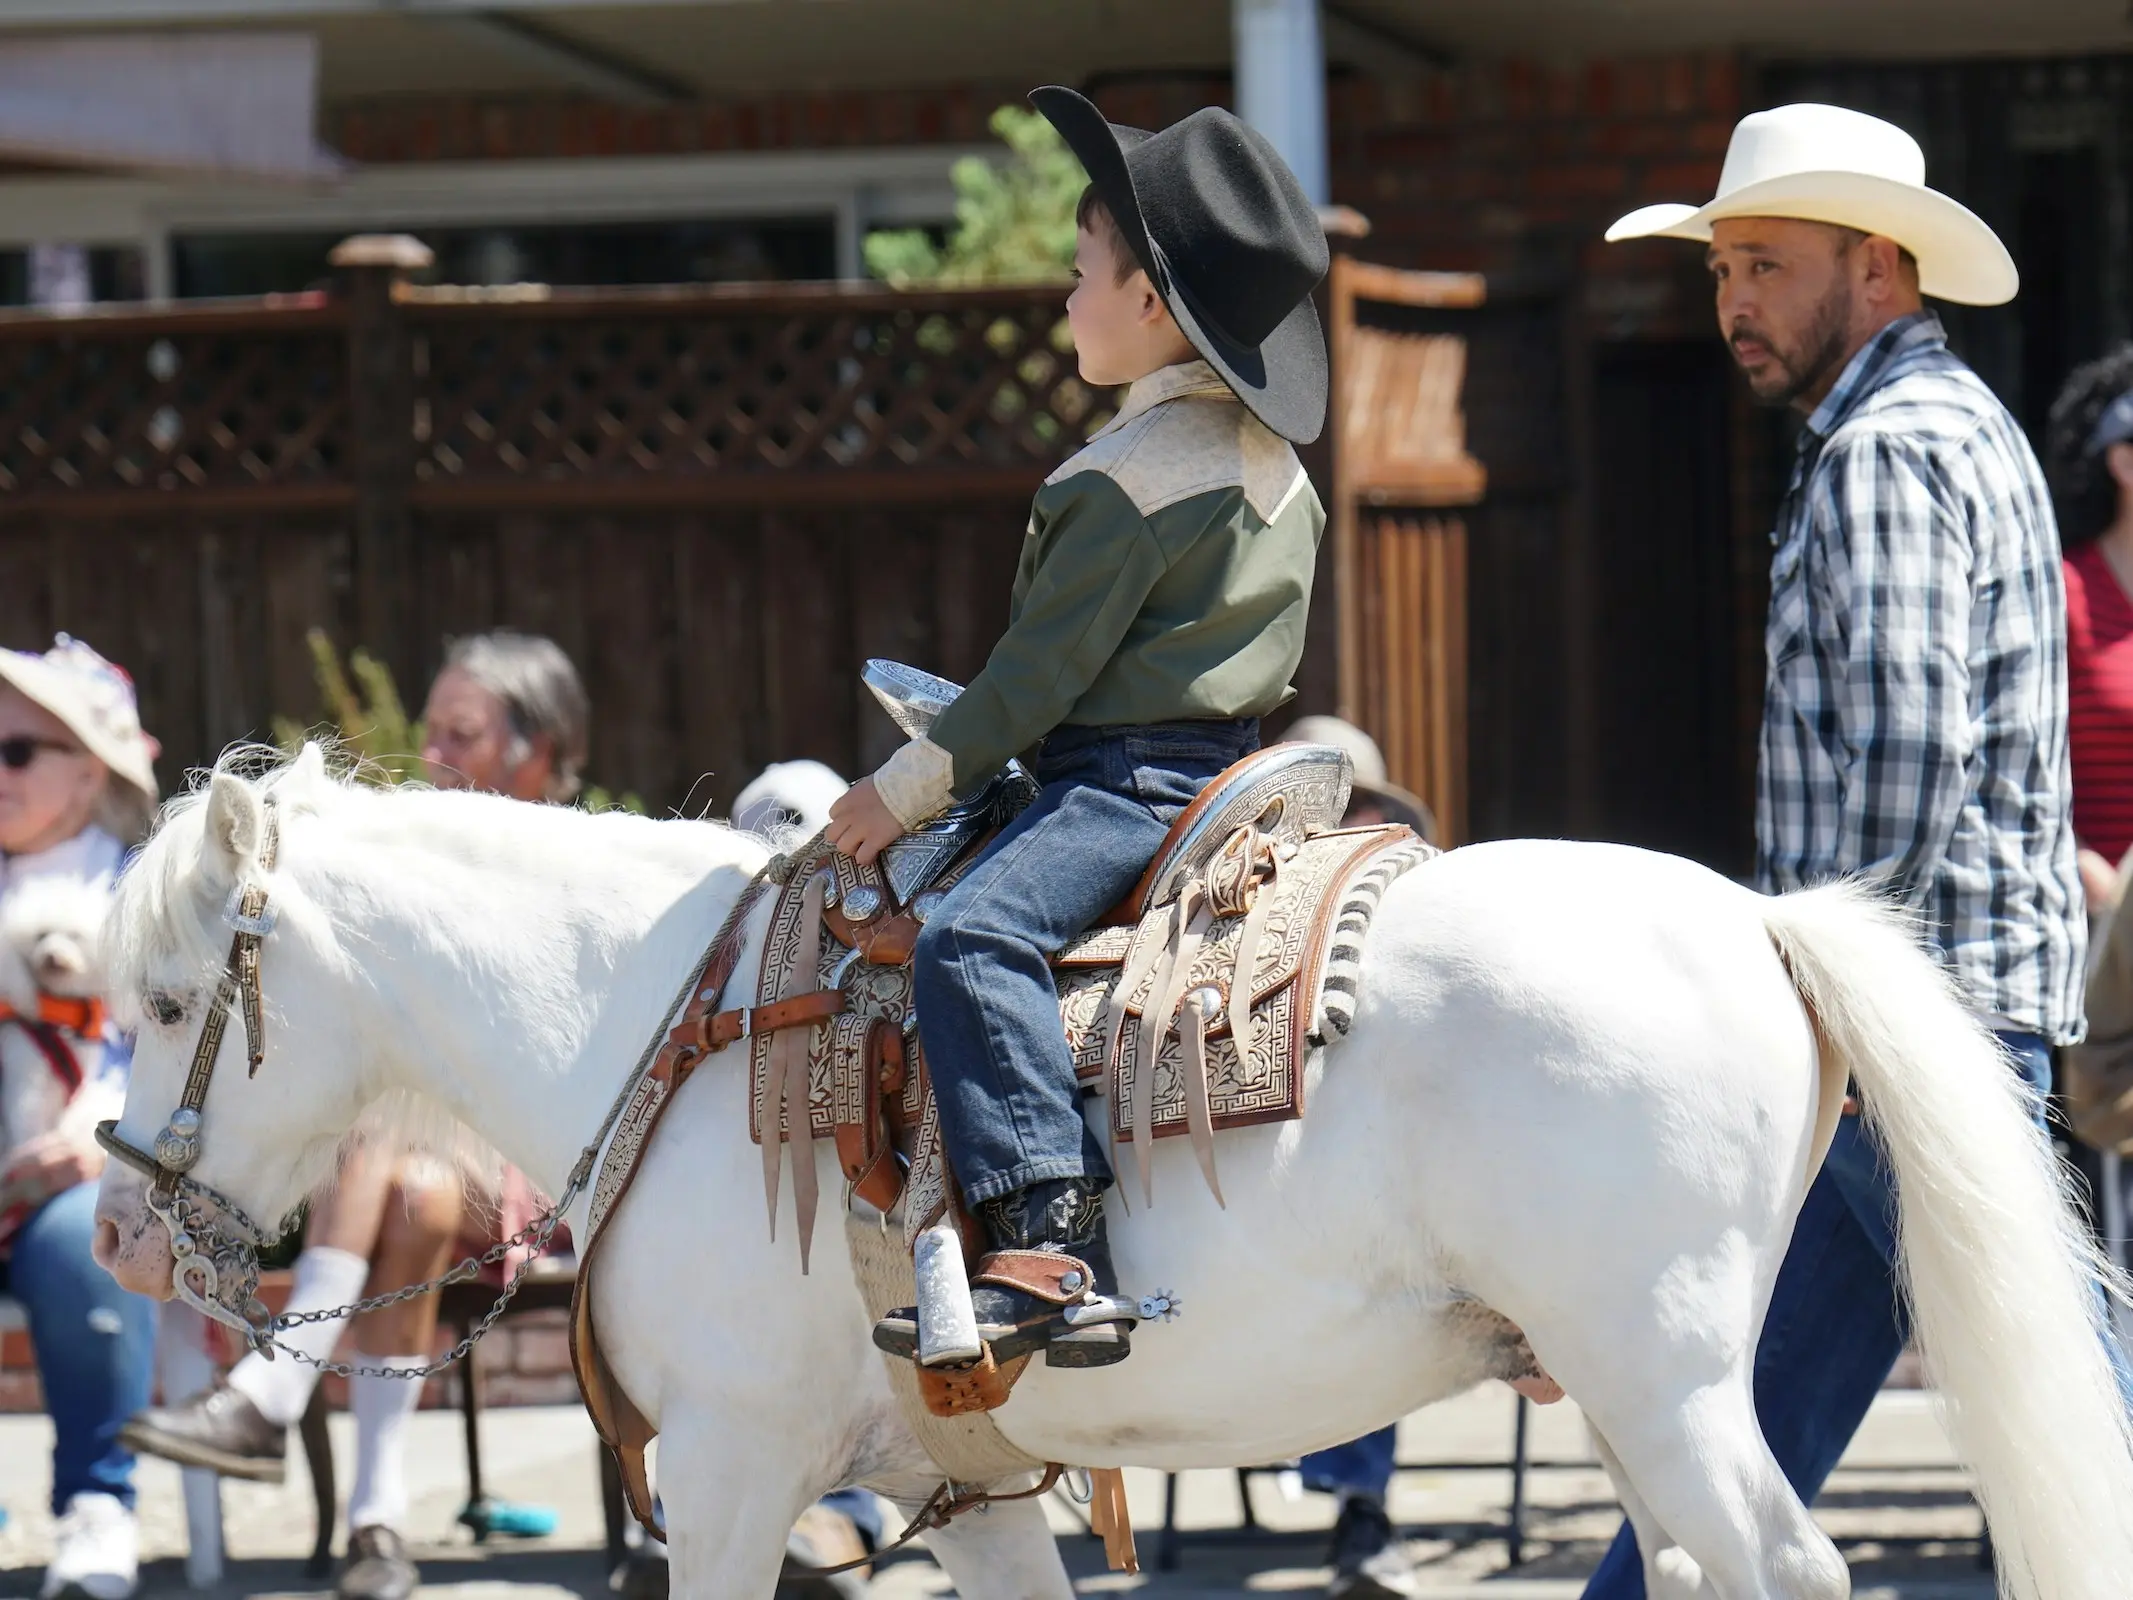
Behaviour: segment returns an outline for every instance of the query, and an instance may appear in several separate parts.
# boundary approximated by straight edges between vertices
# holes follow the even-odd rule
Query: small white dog
[[[90,1115],[102,1115],[95,1095],[76,1092],[99,1081],[105,1047],[98,1013],[92,1017],[92,1005],[104,985],[99,950],[101,925],[111,896],[109,879],[49,875],[24,880],[0,906],[0,1004],[8,1008],[7,1020],[0,1022],[0,1151]]]

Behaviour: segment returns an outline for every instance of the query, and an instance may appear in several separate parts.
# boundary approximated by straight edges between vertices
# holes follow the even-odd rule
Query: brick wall
[[[1329,97],[1335,199],[1362,211],[1375,225],[1363,255],[1396,264],[1624,281],[1676,278],[1690,253],[1669,245],[1605,247],[1598,234],[1616,215],[1648,201],[1705,197],[1714,189],[1727,138],[1745,102],[1740,59],[1721,53],[1561,64],[1492,61],[1395,81],[1336,72]],[[921,89],[795,92],[653,109],[624,108],[577,98],[400,98],[340,105],[327,114],[326,137],[351,159],[373,163],[831,149],[983,141],[993,108],[1020,100],[1022,84],[974,83]],[[1141,73],[1095,85],[1095,97],[1114,120],[1155,127],[1230,96],[1226,73]]]
[[[324,137],[343,154],[364,163],[669,155],[775,150],[808,150],[976,142],[988,138],[987,120],[997,106],[1016,100],[1023,91],[1015,86],[972,84],[933,89],[853,92],[795,92],[656,108],[621,107],[576,97],[403,97],[347,104],[328,110]]]
[[[1405,84],[1356,78],[1337,84],[1332,105],[1335,196],[1372,219],[1369,255],[1395,263],[1523,275],[1671,276],[1688,253],[1680,245],[1606,246],[1599,236],[1609,222],[1638,205],[1661,200],[1701,200],[1714,192],[1727,140],[1743,106],[1742,73],[1737,57],[1713,55],[1593,62],[1570,67],[1508,61]]]

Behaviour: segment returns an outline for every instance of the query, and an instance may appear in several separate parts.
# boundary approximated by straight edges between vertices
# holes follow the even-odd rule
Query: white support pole
[[[156,1355],[160,1388],[165,1404],[175,1403],[205,1389],[215,1376],[216,1365],[207,1348],[208,1325],[196,1311],[172,1300],[160,1308]],[[187,1467],[180,1471],[188,1534],[186,1562],[187,1586],[196,1591],[220,1586],[224,1572],[224,1541],[218,1476],[209,1469]]]
[[[1237,114],[1268,138],[1289,165],[1314,205],[1323,206],[1330,202],[1324,60],[1317,0],[1232,0],[1234,74]]]

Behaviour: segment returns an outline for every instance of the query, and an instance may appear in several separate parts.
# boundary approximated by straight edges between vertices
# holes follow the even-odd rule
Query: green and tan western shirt
[[[1161,369],[1132,384],[1116,417],[1048,478],[1035,499],[1013,590],[1009,626],[980,673],[923,738],[903,747],[875,776],[883,802],[906,825],[923,820],[1062,725],[1111,726],[1260,715],[1286,702],[1301,654],[1323,510],[1291,446],[1253,417],[1208,364],[1196,361]]]

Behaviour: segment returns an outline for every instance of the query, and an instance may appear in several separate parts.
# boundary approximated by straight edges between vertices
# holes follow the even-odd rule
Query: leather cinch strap
[[[812,991],[761,1005],[731,1009],[684,1020],[669,1036],[669,1043],[708,1053],[754,1035],[825,1022],[837,1016],[844,1008],[844,996],[841,990],[828,989]]]

